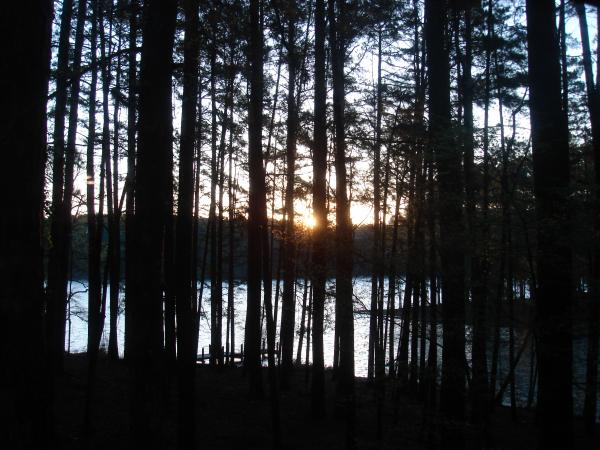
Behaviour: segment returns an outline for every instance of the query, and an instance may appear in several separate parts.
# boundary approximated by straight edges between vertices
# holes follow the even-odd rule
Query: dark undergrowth
[[[54,415],[59,449],[123,449],[136,448],[130,440],[129,417],[129,389],[130,383],[127,364],[122,361],[111,361],[104,357],[99,360],[93,411],[93,430],[89,444],[83,437],[87,360],[86,355],[71,355],[66,358],[65,372],[58,380]],[[253,398],[248,393],[248,384],[242,369],[227,367],[215,369],[200,365],[197,369],[197,435],[198,449],[272,449],[272,432],[269,400],[266,394],[263,398]],[[400,392],[395,381],[387,380],[385,388],[381,437],[377,437],[377,413],[375,388],[363,379],[356,379],[356,420],[352,431],[356,449],[425,449],[440,448],[440,420],[435,415],[425,414],[421,401],[409,392]],[[312,419],[310,407],[310,385],[304,368],[298,368],[294,373],[290,391],[281,392],[281,416],[283,449],[346,449],[348,426],[336,400],[334,383],[331,371],[326,374],[327,415],[321,420]],[[514,423],[507,408],[497,408],[493,415],[487,445],[482,440],[481,429],[472,425],[466,424],[466,448],[523,449],[537,449],[537,430],[533,411],[518,410],[518,421]],[[161,418],[164,449],[176,448],[176,414],[175,378],[165,387],[164,410],[157,412]],[[600,443],[597,439],[586,436],[578,419],[575,425],[575,449],[600,449]]]

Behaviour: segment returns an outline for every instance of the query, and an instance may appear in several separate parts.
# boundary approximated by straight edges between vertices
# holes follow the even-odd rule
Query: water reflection
[[[368,314],[362,312],[363,306],[369,303],[371,292],[370,278],[357,278],[354,283],[355,305],[355,369],[357,377],[367,377],[369,322]],[[73,281],[72,286],[72,299],[70,305],[70,322],[67,326],[66,349],[72,352],[85,352],[87,343],[87,295],[85,283]],[[516,328],[515,333],[515,355],[522,347],[522,353],[515,371],[515,387],[517,404],[521,407],[527,406],[530,389],[531,368],[533,347],[531,338],[527,339],[527,330]],[[573,342],[574,358],[574,386],[573,390],[575,411],[579,415],[583,409],[586,363],[587,339],[581,335],[575,337]],[[246,285],[241,283],[234,286],[236,352],[243,342],[246,299]],[[331,366],[333,362],[334,320],[334,297],[328,294],[325,307],[324,357],[326,365]],[[203,294],[203,314],[201,319],[198,346],[199,354],[203,346],[207,354],[210,342],[210,288],[205,288]],[[503,384],[509,372],[509,329],[504,327],[500,331],[500,341],[497,384],[498,388]],[[299,281],[297,286],[296,327],[295,356],[298,343],[303,291],[303,282]],[[124,316],[121,308],[118,318],[118,335],[119,353],[123,355],[124,329]],[[110,306],[107,303],[106,319],[101,344],[105,349],[108,344]],[[467,346],[465,350],[467,360],[471,361],[471,327],[467,325],[465,331]],[[443,345],[442,334],[443,327],[440,323],[437,328],[438,332],[438,345]],[[510,388],[504,390],[503,403],[510,404]],[[491,353],[492,341],[488,345],[488,368],[491,367]],[[224,302],[227,298],[228,283],[223,282]],[[441,368],[442,348],[438,349],[438,368]],[[395,337],[395,348],[398,348],[400,334],[398,330]],[[329,293],[334,293],[334,286],[331,282],[326,289]],[[281,317],[281,299],[279,299],[278,310],[278,322]],[[225,324],[224,322],[222,342],[225,346]],[[397,331],[400,324],[400,318],[396,317]],[[429,342],[426,342],[425,353],[429,352]],[[304,363],[305,351],[303,349],[302,362]],[[277,290],[273,282],[273,294]],[[266,332],[263,325],[263,334],[266,339]],[[597,416],[600,417],[600,402]],[[536,396],[531,397],[534,405]],[[302,347],[306,348],[306,340]]]

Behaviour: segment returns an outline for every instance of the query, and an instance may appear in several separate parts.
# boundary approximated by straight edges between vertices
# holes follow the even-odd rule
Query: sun
[[[304,223],[307,228],[312,229],[316,226],[316,220],[312,214],[304,218]]]

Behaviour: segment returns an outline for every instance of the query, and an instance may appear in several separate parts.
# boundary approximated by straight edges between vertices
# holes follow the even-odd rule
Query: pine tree
[[[143,18],[143,42],[140,74],[137,155],[135,186],[135,213],[133,294],[130,300],[131,313],[132,409],[133,445],[142,447],[160,446],[161,438],[160,404],[162,397],[162,380],[164,372],[164,360],[161,271],[165,230],[165,207],[171,201],[167,198],[169,174],[165,163],[172,143],[171,127],[164,124],[171,124],[171,85],[172,57],[177,3],[173,0],[164,1],[152,0],[144,3]]]
[[[29,6],[25,15],[22,6],[15,3],[5,5],[0,20],[4,36],[0,44],[4,57],[0,65],[3,75],[3,86],[6,90],[2,105],[12,114],[1,125],[1,143],[4,159],[0,167],[2,214],[0,220],[0,319],[4,325],[1,332],[3,368],[0,375],[0,395],[3,400],[0,427],[3,445],[9,448],[43,448],[56,444],[51,432],[51,402],[52,376],[44,344],[44,306],[42,246],[42,226],[44,195],[44,168],[47,148],[46,137],[47,117],[46,112],[50,66],[53,1],[41,1]],[[16,191],[12,182],[15,176],[22,184]]]
[[[569,449],[572,445],[572,358],[571,303],[572,293],[571,278],[572,264],[568,238],[570,234],[568,206],[569,192],[569,160],[568,129],[562,107],[559,56],[556,34],[553,2],[536,2],[527,0],[527,33],[529,64],[530,103],[535,199],[537,223],[537,252],[538,286],[536,296],[536,326],[539,372],[538,408],[540,423],[540,448],[554,446]]]

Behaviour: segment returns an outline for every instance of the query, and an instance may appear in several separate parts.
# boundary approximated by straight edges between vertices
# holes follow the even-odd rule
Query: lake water
[[[74,353],[86,351],[87,339],[87,300],[86,283],[73,281],[71,285],[72,297],[70,308],[70,324],[67,322],[66,350]],[[582,336],[574,338],[574,383],[573,390],[575,411],[579,414],[583,409],[586,363],[587,339]],[[357,377],[367,377],[369,322],[368,314],[355,313],[355,372]],[[532,349],[531,338],[525,347],[516,369],[516,396],[518,406],[526,406],[529,393],[530,369]],[[234,287],[236,352],[243,342],[246,298],[246,284],[239,284]],[[325,311],[324,355],[326,365],[331,366],[333,361],[334,321],[334,298],[328,296]],[[203,294],[203,316],[200,323],[198,347],[200,353],[203,346],[207,355],[210,342],[210,287],[205,287]],[[497,382],[499,388],[504,381],[509,372],[508,328],[502,328],[501,333],[501,341]],[[355,309],[362,310],[364,305],[370,304],[371,286],[370,278],[362,277],[354,280]],[[296,294],[296,338],[294,350],[295,357],[297,348],[302,304],[303,284],[299,281]],[[118,335],[119,351],[122,356],[124,336],[124,316],[121,312],[118,317]],[[519,351],[526,336],[526,330],[515,329],[515,355]],[[109,305],[107,305],[105,325],[101,344],[105,349],[108,343],[109,325]],[[465,330],[467,343],[466,354],[468,362],[471,358],[471,327],[466,325]],[[228,284],[223,283],[224,312],[226,308]],[[510,389],[506,389],[503,399],[503,404],[510,404]],[[442,325],[438,325],[438,341],[441,346]],[[438,352],[438,369],[441,368],[441,360],[442,348]],[[396,326],[396,348],[397,349],[400,326]],[[304,364],[306,339],[303,344],[302,359]],[[223,345],[225,345],[225,321],[223,321]],[[278,320],[281,316],[281,298],[280,296]],[[328,287],[328,292],[334,292],[334,284]],[[275,281],[273,287],[273,301],[275,294]],[[600,402],[597,416],[600,417]],[[487,348],[491,350],[491,341]]]

